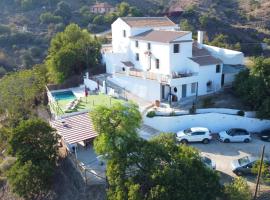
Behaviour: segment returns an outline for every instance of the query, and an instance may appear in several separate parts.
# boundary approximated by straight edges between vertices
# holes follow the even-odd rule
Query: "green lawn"
[[[76,107],[75,109],[71,110],[69,110],[64,113],[65,110],[67,106],[71,101],[72,100],[61,100],[57,102],[58,107],[52,109],[58,114],[56,115],[63,115],[63,114],[67,113],[78,112],[88,109],[86,110],[90,110],[92,109],[96,106],[101,105],[109,106],[118,102],[123,104],[124,100],[114,98],[107,95],[101,94],[97,94],[99,95],[90,95],[86,98],[87,97],[82,97],[80,102]]]

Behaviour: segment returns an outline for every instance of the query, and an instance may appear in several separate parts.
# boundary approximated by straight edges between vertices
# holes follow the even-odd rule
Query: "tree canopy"
[[[219,178],[215,172],[205,167],[201,160],[198,152],[194,148],[183,145],[177,145],[176,139],[174,134],[162,134],[149,141],[146,141],[138,137],[137,130],[141,121],[139,113],[135,105],[122,105],[118,104],[112,108],[100,107],[96,108],[91,116],[96,130],[99,134],[94,143],[96,152],[104,155],[107,160],[107,173],[108,181],[110,186],[107,193],[108,199],[112,199],[116,200],[127,199],[141,200],[146,199],[173,199],[177,200],[186,199],[195,200],[199,199],[204,200],[209,200],[214,199],[218,196],[220,191]]]
[[[57,83],[61,83],[68,78],[74,75],[79,75],[86,69],[93,67],[99,63],[100,53],[100,45],[99,41],[86,30],[82,30],[78,25],[74,24],[70,24],[64,31],[59,33],[52,39],[48,55],[46,59],[46,65],[49,72],[49,76],[50,80]]]
[[[10,184],[13,191],[20,196],[26,199],[34,199],[43,195],[50,189],[52,178],[56,164],[57,156],[57,137],[55,133],[55,130],[50,127],[50,125],[43,121],[38,119],[31,119],[26,121],[22,121],[11,133],[8,139],[8,148],[9,152],[17,158],[14,166],[9,170],[8,175],[8,180]]]
[[[236,78],[234,83],[234,87],[236,92],[246,105],[250,106],[254,110],[258,111],[257,114],[258,117],[263,118],[270,119],[270,63],[270,59],[268,58],[259,57],[253,59],[253,63],[249,70],[246,70],[238,74]]]
[[[46,78],[45,73],[46,75],[46,69],[42,66],[37,66],[30,70],[25,70],[12,73],[5,76],[0,80],[0,113],[7,113],[10,118],[18,119],[15,121],[19,121],[20,118],[27,118],[32,109],[38,101],[40,101],[43,97],[43,92],[45,88]]]

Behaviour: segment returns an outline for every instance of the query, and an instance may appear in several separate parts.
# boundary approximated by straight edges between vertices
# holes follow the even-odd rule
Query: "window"
[[[220,65],[216,65],[216,73],[220,73],[221,71],[221,66]]]
[[[159,69],[159,63],[160,65],[159,59],[156,59],[156,69]]]
[[[136,61],[139,61],[139,53],[136,53]]]
[[[147,45],[147,49],[150,50],[151,50],[151,43],[148,43]]]
[[[196,91],[196,89],[197,83],[192,83],[191,86],[191,92],[193,95]]]
[[[135,46],[138,47],[139,47],[139,42],[137,41],[135,41]]]
[[[126,30],[123,30],[123,37],[126,37]]]
[[[174,44],[174,53],[179,53],[179,44]]]
[[[177,89],[178,88],[174,87],[174,92],[177,93]]]

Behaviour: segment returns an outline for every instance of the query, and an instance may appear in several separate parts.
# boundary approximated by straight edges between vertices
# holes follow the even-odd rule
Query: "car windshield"
[[[202,157],[202,162],[208,165],[211,165],[211,159],[210,159],[206,157]]]
[[[250,163],[250,160],[248,156],[245,156],[245,157],[238,159],[238,162],[240,166],[246,165],[246,164]]]
[[[187,134],[192,132],[190,128],[183,131],[186,135]]]
[[[236,131],[233,129],[231,129],[227,131],[228,136],[229,135],[234,135],[232,134]]]

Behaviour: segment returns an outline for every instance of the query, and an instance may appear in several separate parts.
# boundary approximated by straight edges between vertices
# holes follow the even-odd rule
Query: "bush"
[[[226,200],[251,200],[252,196],[250,189],[246,181],[242,178],[236,178],[233,182],[229,184],[225,184],[224,192],[224,196]]]
[[[5,68],[1,66],[0,67],[0,78],[6,74],[7,72]]]
[[[9,170],[15,162],[16,160],[16,158],[12,157],[7,157],[0,165],[0,174],[3,174]]]
[[[149,111],[146,116],[149,118],[153,118],[155,115],[156,117],[156,115],[155,111]]]
[[[176,113],[173,111],[168,115],[172,116],[176,116]]]
[[[45,12],[47,13],[43,13],[40,15],[40,19],[41,23],[45,24],[54,23],[59,23],[63,21],[62,17],[60,16],[56,16],[49,12]]]
[[[203,108],[208,108],[214,106],[215,103],[214,102],[212,97],[205,97],[207,98],[203,99],[203,106],[202,104]]]
[[[241,110],[240,109],[237,113],[237,115],[241,116],[245,116],[245,112]]]

